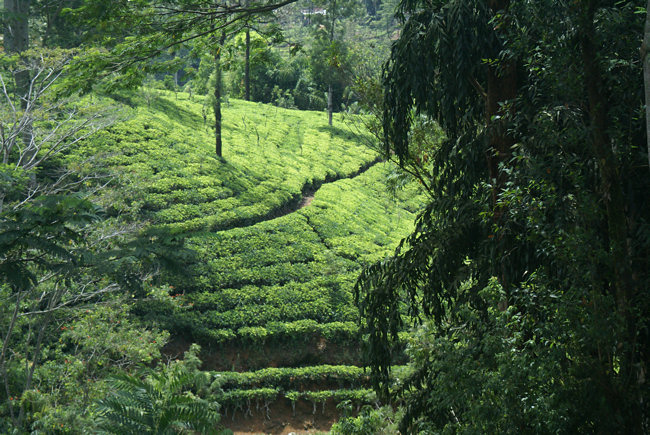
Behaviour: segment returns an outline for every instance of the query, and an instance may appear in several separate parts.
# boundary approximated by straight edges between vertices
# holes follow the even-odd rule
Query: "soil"
[[[303,208],[309,206],[313,200],[314,199],[314,195],[304,196],[300,204],[300,207],[298,208]]]
[[[316,364],[340,364],[353,365],[359,362],[358,346],[344,346],[331,343],[321,337],[303,345],[271,343],[261,346],[254,346],[238,344],[227,344],[214,349],[203,349],[200,356],[203,362],[202,370],[235,371],[255,370],[267,367],[279,367],[302,366]],[[261,405],[252,402],[249,409],[222,409],[222,424],[233,431],[235,435],[246,435],[261,434],[284,435],[294,434],[298,435],[328,432],[333,424],[340,418],[340,412],[331,400],[317,405],[302,399],[295,402],[295,411],[292,407],[291,401],[285,398],[280,398],[270,403],[267,413]],[[163,353],[167,359],[180,359],[189,348],[190,342],[180,337],[175,337],[163,349]],[[316,390],[342,388],[337,384],[321,383],[300,385],[300,389]],[[295,356],[302,356],[298,361]]]
[[[321,404],[317,404],[315,414],[313,403],[302,400],[297,401],[295,405],[295,415],[289,399],[279,399],[270,405],[268,419],[264,409],[257,410],[254,403],[251,407],[251,415],[244,415],[243,410],[237,410],[233,418],[231,410],[227,410],[227,415],[222,416],[222,424],[232,430],[235,435],[264,434],[280,435],[297,434],[311,434],[328,432],[333,424],[339,419],[340,413],[331,401],[326,402],[324,409]]]
[[[295,367],[325,364],[338,365],[360,365],[361,356],[358,343],[343,344],[331,343],[321,337],[315,337],[310,341],[298,343],[293,342],[287,343],[272,342],[258,345],[233,342],[213,347],[203,346],[200,357],[203,362],[201,370],[228,371],[253,371],[268,367]],[[191,342],[181,337],[174,337],[162,350],[163,355],[168,359],[182,359],[184,352],[188,350]]]

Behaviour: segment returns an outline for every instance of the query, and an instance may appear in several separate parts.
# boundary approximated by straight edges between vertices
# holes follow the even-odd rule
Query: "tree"
[[[204,38],[211,40],[217,75],[221,75],[220,59],[223,36],[239,32],[252,17],[267,13],[296,1],[292,0],[268,1],[264,0],[250,1],[243,5],[238,2],[216,2],[212,0],[182,0],[130,2],[111,2],[110,6],[100,0],[87,0],[83,6],[75,11],[75,16],[90,26],[103,28],[106,46],[110,51],[106,53],[95,51],[93,56],[89,56],[71,67],[71,72],[78,76],[77,86],[88,91],[100,77],[112,79],[107,85],[109,90],[118,87],[134,87],[141,84],[146,74],[170,66],[150,61],[169,48]],[[215,123],[215,150],[218,157],[222,157],[221,122],[220,101],[214,103]],[[119,41],[114,38],[115,34],[129,35]],[[215,97],[221,94],[221,89],[214,88]]]
[[[36,201],[29,207],[25,207],[15,212],[3,213],[1,219],[3,230],[0,234],[3,256],[0,266],[0,282],[9,288],[8,296],[12,301],[12,310],[5,325],[0,356],[0,369],[7,398],[12,397],[15,390],[21,393],[31,389],[34,371],[38,365],[44,337],[55,310],[63,304],[70,304],[66,282],[79,266],[81,254],[75,245],[81,241],[83,235],[73,228],[77,225],[87,224],[93,220],[92,206],[88,202],[70,197],[48,197]],[[29,333],[25,341],[35,340],[29,359],[30,364],[24,375],[24,384],[17,387],[19,380],[9,378],[7,369],[10,347],[14,340],[15,329],[19,321],[19,315],[35,322],[28,321]],[[25,409],[21,406],[16,414],[10,400],[9,409],[14,426],[21,427],[25,416]],[[98,294],[86,294],[82,292],[71,297],[83,300]],[[35,275],[35,265],[43,269],[43,275]],[[108,287],[98,290],[99,294],[112,290]],[[47,280],[52,282],[48,289]]]
[[[25,48],[20,53],[0,56],[0,154],[0,297],[1,348],[0,352],[1,404],[0,431],[52,430],[51,420],[64,413],[51,405],[67,395],[66,388],[80,395],[78,401],[67,399],[77,413],[76,420],[81,420],[93,396],[88,390],[102,390],[91,385],[96,381],[92,366],[96,363],[107,368],[152,362],[166,334],[151,333],[139,325],[129,329],[122,346],[136,327],[140,337],[153,337],[153,343],[139,344],[137,351],[122,352],[117,361],[107,357],[106,346],[93,346],[90,339],[81,344],[80,337],[65,336],[69,324],[80,326],[97,311],[110,311],[114,304],[116,312],[124,314],[124,307],[117,301],[126,289],[130,298],[136,294],[151,271],[145,263],[154,269],[160,265],[151,254],[153,235],[143,236],[144,241],[136,237],[140,228],[118,222],[101,222],[102,212],[91,199],[111,178],[101,163],[102,155],[71,161],[70,151],[98,131],[110,125],[120,117],[120,111],[103,99],[82,99],[75,95],[61,93],[68,79],[67,69],[73,56],[81,57],[78,52],[58,49]],[[99,321],[85,331],[89,336],[101,329]],[[96,302],[102,302],[102,309],[96,310]],[[75,369],[68,363],[74,359]]]
[[[77,8],[83,5],[83,0],[60,0],[56,1],[44,0],[33,0],[31,7],[33,19],[39,23],[39,26],[34,26],[32,30],[40,39],[42,46],[52,48],[71,48],[76,47],[82,42],[82,38],[85,33],[93,31],[92,29],[88,29],[79,23],[72,20],[63,11],[72,8]]]
[[[19,54],[25,51],[29,48],[29,29],[28,24],[30,0],[7,0],[5,3],[5,10],[3,11],[7,17],[4,26],[4,42],[6,53],[15,53]],[[20,103],[22,109],[26,109],[27,99],[27,95],[29,91],[30,71],[26,69],[19,69],[14,72],[16,89],[17,94],[21,96]],[[31,127],[28,123],[22,130],[22,140],[25,147],[28,147],[31,141]]]
[[[83,99],[73,96],[63,97],[57,93],[65,79],[65,69],[71,58],[71,52],[64,50],[29,49],[21,53],[21,58],[0,56],[0,96],[4,102],[0,106],[0,297],[0,323],[2,331],[0,357],[2,421],[0,431],[25,430],[53,415],[48,400],[54,402],[65,394],[59,380],[47,377],[53,372],[71,373],[59,367],[69,367],[67,360],[74,360],[84,369],[81,376],[67,377],[67,387],[85,389],[96,376],[90,368],[92,362],[101,358],[105,351],[95,347],[83,359],[74,351],[57,347],[57,340],[63,340],[65,325],[78,320],[79,313],[97,311],[94,303],[115,304],[118,312],[124,309],[118,301],[124,292],[134,295],[152,270],[160,266],[152,252],[153,233],[139,237],[141,228],[115,220],[106,222],[100,208],[91,200],[112,178],[102,163],[102,155],[71,159],[72,150],[100,130],[119,120],[120,110],[103,99]],[[16,92],[16,70],[30,72],[29,90],[24,96]],[[129,357],[119,363],[150,362],[145,356]],[[26,146],[22,139],[25,128],[30,130],[30,141]],[[77,336],[73,347],[81,353],[84,348]],[[36,391],[51,381],[47,393]],[[138,349],[154,351],[141,343]],[[66,363],[57,359],[62,353],[66,356]],[[160,246],[163,255],[168,248]]]
[[[397,333],[409,317],[420,323],[409,349],[415,370],[398,393],[406,405],[401,431],[556,432],[593,432],[642,433],[648,426],[647,392],[642,382],[648,348],[649,291],[645,263],[650,256],[647,236],[630,238],[630,234],[649,234],[645,217],[650,205],[642,193],[648,186],[642,118],[641,68],[633,48],[643,25],[635,11],[640,2],[613,3],[594,1],[576,3],[454,0],[435,2],[403,0],[396,13],[404,23],[400,39],[394,44],[384,75],[384,127],[386,155],[395,153],[405,166],[418,155],[412,127],[423,118],[438,121],[446,136],[430,157],[432,200],[417,220],[415,232],[401,244],[394,257],[363,272],[356,289],[366,331],[369,335],[367,353],[377,389],[389,395],[388,368],[397,351]]]
[[[222,50],[226,37],[226,31],[222,29],[222,31],[217,44],[215,44],[214,51],[215,77],[214,100],[215,129],[216,151],[217,157],[222,158],[222,146],[221,125],[222,121],[221,106],[221,99],[223,84],[222,74],[221,57]]]
[[[216,153],[218,157],[222,158],[222,147],[221,124],[222,117],[221,110],[221,99],[223,92],[223,80],[222,71],[223,69],[221,57],[226,39],[238,34],[242,31],[242,26],[246,36],[245,53],[245,99],[250,101],[250,25],[248,20],[242,20],[241,22],[228,28],[223,28],[217,42],[213,44],[215,73],[214,103],[215,125]],[[277,29],[272,28],[270,34],[277,34]]]
[[[4,38],[5,50],[10,53],[19,53],[25,51],[29,46],[29,34],[28,23],[30,0],[6,0],[4,4],[6,19],[6,23],[4,23]]]
[[[93,167],[88,174],[63,163],[65,154],[95,133],[116,121],[119,111],[107,104],[85,104],[77,99],[59,97],[55,92],[70,57],[69,52],[58,50],[25,50],[19,60],[2,58],[0,73],[0,88],[4,102],[0,107],[0,238],[0,292],[5,303],[0,311],[1,336],[0,366],[4,403],[14,428],[22,428],[28,419],[29,407],[22,399],[32,390],[53,330],[62,312],[106,297],[120,288],[115,281],[109,280],[105,269],[111,261],[96,259],[93,247],[112,237],[93,234],[101,216],[98,208],[87,196],[108,180],[105,171],[91,159],[77,162],[78,167]],[[29,71],[30,79],[27,94],[17,93],[17,71]],[[114,236],[124,235],[129,230],[115,227]],[[29,143],[24,143],[25,129],[29,130]]]
[[[65,67],[70,61],[71,54],[61,51],[24,51],[22,60],[12,65],[9,76],[0,70],[0,86],[4,103],[0,112],[0,152],[8,180],[19,172],[23,174],[32,174],[49,160],[55,158],[115,121],[118,117],[108,114],[111,108],[107,107],[102,110],[90,110],[89,106],[75,105],[70,98],[60,98],[55,95],[55,88]],[[36,196],[63,192],[70,188],[70,183],[78,184],[80,180],[72,180],[73,174],[64,171],[53,182],[50,178],[47,183],[40,183],[35,178],[28,186],[29,192],[21,204]],[[21,74],[26,71],[30,77],[26,93],[22,93]],[[0,192],[0,212],[4,199],[12,188],[8,186]],[[12,75],[14,80],[4,80]]]
[[[318,32],[312,46],[310,53],[310,73],[314,82],[321,88],[326,85],[328,123],[332,126],[333,112],[335,108],[340,106],[340,102],[345,86],[348,82],[348,76],[350,60],[350,56],[347,44],[340,40],[330,41],[325,32]]]
[[[321,27],[317,27],[312,58],[312,70],[317,80],[327,86],[327,100],[328,122],[332,127],[334,104],[333,97],[335,84],[345,69],[347,58],[347,47],[343,41],[341,29],[338,28],[340,20],[353,14],[358,6],[358,2],[347,0],[327,0],[315,3],[325,9],[325,14],[316,16],[315,23]]]
[[[381,0],[364,0],[365,4],[367,13],[370,16],[375,16],[379,10],[382,4]]]
[[[257,25],[253,25],[253,23],[248,19],[245,24],[245,45],[244,68],[244,99],[247,101],[251,101],[251,73],[250,69],[251,57],[251,28],[256,32],[256,34],[271,38],[275,43],[283,39],[281,29],[276,25],[261,22],[262,17],[272,19],[272,14],[267,13],[257,17],[258,21]],[[263,27],[264,24],[268,24],[267,25]]]
[[[246,33],[245,38],[245,80],[244,78],[245,84],[245,100],[250,102],[250,28],[251,27],[247,26],[245,31]]]
[[[245,70],[244,74],[245,90],[244,98],[246,101],[250,101],[250,25],[246,24],[245,31]],[[248,6],[248,1],[246,3]]]

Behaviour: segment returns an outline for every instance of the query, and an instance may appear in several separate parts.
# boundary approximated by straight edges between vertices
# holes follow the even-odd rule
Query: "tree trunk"
[[[4,44],[5,50],[9,53],[19,53],[26,50],[29,45],[28,23],[30,0],[5,0],[5,9],[8,16],[6,22],[4,34]]]
[[[585,75],[585,83],[589,105],[589,112],[592,135],[592,152],[598,163],[601,181],[601,195],[606,208],[610,249],[613,263],[614,283],[618,308],[622,315],[628,312],[628,280],[629,276],[626,257],[626,244],[627,236],[625,210],[625,200],[622,188],[622,183],[616,158],[610,144],[610,140],[606,127],[608,123],[607,104],[600,67],[597,62],[597,54],[593,21],[596,5],[595,1],[591,0],[583,18],[580,41]]]
[[[221,133],[222,121],[221,106],[222,84],[222,73],[220,60],[222,47],[225,41],[226,34],[224,29],[223,30],[217,46],[215,49],[214,61],[215,59],[215,76],[214,99],[215,130],[215,150],[217,157],[222,158],[222,137]]]
[[[646,5],[645,28],[643,34],[643,44],[641,47],[641,59],[643,62],[643,82],[645,86],[645,121],[648,150],[648,166],[650,169],[650,55],[650,0],[648,0],[648,4]]]
[[[336,0],[332,0],[330,10],[328,11],[328,15],[330,18],[330,39],[329,41],[331,46],[334,42],[335,32],[336,18],[337,20],[336,13],[337,9],[336,4]],[[333,126],[333,92],[332,85],[333,84],[329,83],[328,88],[327,99],[328,121],[329,126]],[[332,74],[334,73],[332,70]],[[332,68],[332,66],[329,67]]]
[[[245,75],[244,79],[245,83],[245,100],[250,102],[250,29],[247,25],[246,30],[245,41],[246,45],[245,52]]]
[[[504,207],[498,203],[498,198],[506,183],[506,173],[503,169],[511,160],[514,138],[507,132],[509,120],[513,114],[513,107],[504,103],[514,100],[517,95],[517,76],[516,61],[512,59],[501,59],[498,64],[488,66],[487,77],[485,120],[488,133],[488,146],[486,152],[487,165],[491,186],[493,221],[496,227],[501,225],[503,216],[505,212]],[[508,272],[508,262],[512,260],[507,253],[511,244],[504,232],[499,232],[496,240],[499,245],[497,252],[498,257],[494,258],[494,271],[504,289],[508,292],[510,283],[519,281],[519,277],[511,276]],[[489,5],[494,16],[508,9],[510,0],[490,0]],[[508,18],[501,18],[500,28],[504,30],[509,25]],[[499,309],[505,310],[508,305],[507,298],[499,302]]]
[[[328,120],[329,126],[333,125],[333,94],[332,86],[330,83],[328,86],[327,100]]]
[[[510,160],[514,138],[507,133],[506,123],[511,113],[507,107],[503,107],[500,103],[512,100],[517,96],[517,83],[516,64],[514,60],[506,60],[496,66],[489,66],[487,79],[486,116],[486,125],[489,131],[489,144],[487,157],[490,181],[493,185],[492,194],[493,207],[496,207],[497,197],[505,182],[503,172],[499,170],[499,166],[506,163]],[[500,11],[507,9],[509,5],[509,0],[490,0],[490,8],[495,15]],[[495,213],[497,220],[500,216],[500,211],[495,209]]]
[[[620,337],[620,356],[618,377],[622,383],[609,401],[613,405],[618,407],[617,411],[624,420],[626,426],[622,428],[621,433],[641,433],[640,409],[630,409],[630,405],[635,404],[636,375],[635,371],[636,355],[633,345],[635,329],[630,308],[630,300],[633,291],[627,247],[627,221],[625,211],[625,200],[619,166],[607,130],[608,120],[606,92],[598,59],[597,46],[595,38],[594,17],[597,6],[597,0],[590,0],[581,11],[579,35],[585,78],[585,85],[588,101],[591,132],[591,145],[593,156],[598,164],[600,179],[601,199],[605,206],[611,273],[611,285],[619,314],[624,326],[623,337]]]
[[[4,46],[7,53],[21,53],[29,48],[29,28],[28,24],[29,14],[30,0],[5,0],[5,10],[8,16],[5,27],[4,36]],[[16,87],[16,94],[21,98],[21,107],[23,110],[27,109],[27,104],[31,78],[28,70],[19,68],[14,75]],[[32,142],[33,130],[30,122],[23,130],[22,138],[24,149],[29,149]],[[34,154],[27,152],[25,156],[25,163],[29,163]]]
[[[507,164],[511,157],[514,138],[507,133],[507,121],[511,114],[509,108],[503,107],[500,103],[513,100],[517,94],[517,82],[516,65],[513,60],[508,60],[498,67],[492,66],[488,67],[488,80],[486,104],[486,124],[489,130],[489,145],[487,154],[490,181],[493,185],[492,194],[493,206],[496,206],[498,194],[505,184],[504,174],[499,167],[503,164]],[[500,214],[496,209],[495,214]]]

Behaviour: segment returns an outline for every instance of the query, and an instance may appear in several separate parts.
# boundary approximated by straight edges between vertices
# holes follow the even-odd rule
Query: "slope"
[[[116,175],[114,188],[105,192],[103,198],[111,216],[124,216],[165,233],[182,235],[195,254],[182,277],[169,277],[169,298],[136,301],[136,313],[143,319],[171,331],[173,339],[166,348],[167,354],[176,358],[195,341],[203,346],[204,369],[223,371],[218,374],[228,378],[227,371],[246,371],[277,367],[291,368],[306,367],[317,373],[322,364],[338,365],[336,371],[358,373],[354,367],[359,364],[358,313],[353,302],[352,289],[361,268],[391,253],[401,238],[410,233],[420,200],[414,187],[397,195],[388,195],[384,181],[392,169],[343,127],[328,127],[323,113],[295,111],[230,99],[224,110],[225,162],[213,156],[212,133],[205,117],[205,100],[186,96],[150,90],[145,94],[123,97],[130,119],[112,127],[86,144],[81,153],[100,155]],[[345,400],[366,403],[375,401],[364,377],[351,388],[331,390],[331,383],[313,383],[297,392],[266,382],[263,388],[225,389],[221,400],[233,413],[244,408],[251,415],[251,400],[261,400],[267,417],[272,401],[283,401],[284,405],[307,402],[334,410],[333,403]],[[247,423],[235,422],[239,428]]]

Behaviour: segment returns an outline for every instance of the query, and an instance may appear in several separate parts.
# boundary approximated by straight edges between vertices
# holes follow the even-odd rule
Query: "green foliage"
[[[389,407],[374,408],[367,405],[362,407],[361,411],[358,416],[352,417],[352,402],[348,401],[344,401],[337,406],[343,410],[344,416],[332,426],[331,431],[332,435],[357,435],[374,434],[381,435],[398,433],[398,428],[394,421],[393,410]]]
[[[367,353],[377,391],[405,404],[400,430],[405,433],[542,433],[645,432],[648,426],[647,390],[639,380],[646,368],[648,312],[647,239],[630,236],[646,230],[648,177],[641,117],[640,69],[635,53],[642,23],[633,11],[640,3],[483,2],[459,0],[432,2],[404,0],[397,11],[405,23],[400,39],[395,44],[384,75],[384,126],[386,152],[395,152],[406,169],[419,154],[413,128],[423,117],[439,122],[447,137],[430,155],[431,202],[417,219],[415,232],[403,241],[392,258],[366,269],[357,286],[363,330],[369,334]],[[409,323],[417,324],[409,350],[415,372],[395,392],[388,377],[398,332]]]
[[[229,139],[232,153],[225,164],[206,156],[210,133],[203,131],[200,101],[188,101],[182,92],[178,101],[162,93],[149,107],[139,106],[133,119],[101,133],[80,152],[80,156],[116,146],[123,152],[107,158],[120,189],[104,193],[109,215],[153,220],[153,226],[149,233],[159,245],[165,233],[188,237],[186,245],[194,254],[178,258],[184,269],[180,280],[170,276],[175,302],[163,300],[138,302],[138,314],[176,333],[188,334],[203,343],[221,343],[236,339],[245,344],[289,339],[303,341],[317,335],[340,342],[353,341],[358,329],[350,323],[357,319],[350,292],[360,267],[383,257],[407,231],[420,199],[416,196],[406,201],[408,191],[397,198],[386,197],[382,183],[388,168],[378,164],[355,178],[356,174],[373,163],[373,155],[366,148],[353,142],[354,134],[341,130],[329,130],[317,114],[269,108],[232,99],[225,111],[224,137]],[[322,185],[310,206],[285,216],[272,217],[297,207],[304,192]],[[259,147],[248,146],[259,138]]]
[[[486,79],[485,59],[497,59],[500,48],[500,43],[490,24],[491,17],[488,4],[484,2],[459,0],[447,2],[438,2],[430,7],[425,6],[416,1],[401,1],[397,13],[405,22],[399,40],[392,46],[390,62],[386,64],[385,79],[386,84],[384,130],[398,156],[408,156],[408,137],[412,123],[416,117],[411,107],[415,103],[418,113],[426,113],[439,122],[444,130],[453,136],[453,141],[460,140],[458,146],[463,148],[473,141],[482,141],[482,136],[476,137],[475,124],[481,121],[483,106],[482,96],[474,87],[476,83],[483,83]],[[417,68],[424,76],[429,71],[439,71],[440,77],[437,81],[420,80],[418,74],[413,74],[412,68]],[[401,87],[390,85],[400,83]]]
[[[222,389],[235,389],[267,387],[275,386],[284,390],[303,390],[306,386],[319,385],[327,385],[331,383],[338,383],[341,388],[359,387],[367,384],[368,376],[363,368],[352,366],[344,366],[320,365],[311,367],[289,368],[267,368],[252,372],[216,372],[212,374]]]
[[[351,67],[352,61],[347,44],[340,40],[330,41],[327,34],[323,31],[322,34],[318,34],[309,53],[310,67],[310,74],[314,82],[322,92],[327,92],[328,86],[332,85],[333,95],[333,103],[336,110],[340,110],[346,88],[350,81],[349,74]]]
[[[324,102],[320,94],[314,96],[303,86],[298,86],[302,81],[309,80],[307,72],[308,60],[304,53],[290,55],[283,49],[271,45],[272,40],[256,32],[251,32],[250,65],[250,93],[251,101],[271,103],[280,107],[291,108],[297,108],[303,110],[318,110],[324,108]],[[245,61],[244,57],[245,47],[244,33],[240,33],[233,39],[228,48],[231,57],[227,64],[227,71],[225,75],[226,88],[230,95],[236,98],[243,98],[245,92],[244,79]]]
[[[581,380],[588,373],[599,369],[590,361],[593,350],[585,338],[601,343],[608,341],[617,332],[609,331],[610,338],[597,327],[586,325],[584,307],[579,300],[567,305],[559,294],[536,284],[540,277],[533,277],[529,283],[513,293],[511,305],[505,310],[498,308],[504,292],[495,280],[478,294],[488,307],[487,312],[468,306],[459,311],[458,316],[464,327],[458,328],[444,321],[440,327],[428,322],[417,329],[410,341],[408,352],[417,370],[405,379],[405,420],[418,431],[436,428],[463,432],[518,433],[522,432],[537,433],[560,432],[588,432],[594,427],[603,427],[609,424],[590,410],[597,409],[604,393],[597,384]],[[582,416],[574,415],[577,400],[585,404]],[[573,332],[577,327],[589,328],[582,337]]]
[[[357,389],[349,390],[345,389],[312,391],[288,391],[282,392],[276,388],[258,388],[241,390],[237,389],[224,392],[219,398],[224,406],[231,406],[233,414],[238,409],[244,410],[247,414],[252,414],[251,407],[252,402],[257,403],[259,409],[260,402],[268,410],[270,404],[282,396],[294,403],[299,400],[304,400],[312,403],[315,415],[317,404],[324,406],[327,401],[332,401],[339,403],[346,401],[360,405],[367,404],[376,403],[376,396],[373,390],[365,389]]]
[[[119,434],[137,434],[141,433],[162,434],[182,433],[196,431],[203,433],[218,434],[226,433],[218,428],[219,416],[216,403],[209,401],[198,396],[189,389],[197,390],[204,386],[205,380],[192,364],[188,367],[180,361],[162,368],[158,373],[150,372],[144,377],[140,375],[119,374],[108,380],[109,388],[113,391],[108,397],[97,402],[98,427],[102,433]],[[191,361],[196,358],[198,347],[193,347],[186,358]]]
[[[73,86],[89,91],[93,86],[111,90],[138,87],[149,73],[178,71],[181,63],[178,59],[167,60],[162,55],[166,50],[181,47],[185,44],[193,44],[206,51],[222,50],[217,42],[219,35],[236,31],[252,17],[262,16],[296,0],[283,0],[275,2],[251,0],[244,6],[235,8],[224,4],[216,4],[210,0],[174,0],[161,9],[156,1],[118,2],[106,5],[96,0],[85,0],[81,6],[75,9],[67,9],[66,13],[78,22],[95,29],[92,48],[101,45],[103,50],[93,50],[92,55],[80,57],[70,67],[79,80]]]
[[[160,349],[168,340],[169,336],[167,332],[144,329],[128,315],[129,306],[98,306],[91,309],[80,310],[76,313],[70,313],[63,318],[59,328],[62,332],[58,341],[62,351],[66,349],[75,349],[75,358],[83,361],[85,366],[84,373],[94,378],[99,376],[104,367],[115,365],[125,368],[139,364],[150,364],[161,356]]]
[[[58,431],[78,432],[95,424],[89,409],[94,400],[105,397],[108,392],[104,379],[112,373],[150,363],[161,357],[160,350],[169,337],[168,333],[143,328],[141,324],[133,321],[128,314],[128,307],[107,304],[97,306],[88,306],[59,312],[49,332],[52,341],[43,350],[43,362],[35,369],[33,386],[21,395],[21,406],[27,410],[28,423],[32,429],[47,432]],[[13,370],[28,363],[25,356],[9,365]],[[21,372],[14,371],[16,381],[22,377]]]
[[[261,406],[269,414],[269,406],[274,402],[283,398],[288,399],[294,408],[297,401],[311,402],[315,413],[319,403],[324,409],[326,402],[354,404],[358,407],[365,404],[378,404],[374,391],[364,388],[368,382],[368,376],[363,368],[352,366],[337,366],[322,365],[297,368],[268,368],[252,372],[212,372],[213,383],[211,387],[218,401],[235,412],[241,410],[248,414],[252,413],[251,406],[256,402],[258,411]],[[395,367],[395,373],[401,373],[405,367]]]
[[[257,389],[235,390],[228,391],[219,396],[220,401],[225,406],[240,406],[244,404],[250,404],[251,400],[257,401],[262,400],[268,403],[277,399],[279,392],[277,388],[255,388]]]
[[[376,402],[376,396],[374,391],[370,389],[353,389],[349,390],[345,389],[338,389],[336,390],[324,390],[316,391],[296,392],[298,395],[291,395],[291,397],[300,398],[307,400],[315,404],[320,403],[322,404],[328,400],[332,399],[336,402],[350,401],[356,404],[363,404]]]
[[[145,216],[165,225],[169,230],[178,232],[201,229],[225,229],[249,224],[270,213],[277,212],[292,200],[298,201],[303,187],[321,182],[328,178],[348,175],[373,158],[372,153],[360,145],[351,143],[352,133],[330,134],[315,113],[278,110],[260,111],[256,104],[233,100],[224,110],[224,139],[229,145],[226,164],[217,164],[211,154],[211,135],[201,115],[201,101],[176,100],[161,94],[149,110],[144,104],[135,111],[133,119],[102,134],[90,145],[92,152],[114,150],[123,151],[107,160],[124,178],[124,186],[132,191],[113,205],[113,212],[118,213],[134,207],[148,212]],[[134,97],[130,104],[142,104]]]
[[[142,324],[133,311],[170,329],[212,342],[234,341],[253,346],[275,341],[353,343],[359,339],[351,288],[361,266],[383,257],[411,227],[410,222],[420,199],[386,199],[381,183],[389,169],[375,165],[375,156],[348,130],[326,128],[315,113],[303,113],[226,100],[224,139],[229,142],[227,161],[211,159],[211,126],[207,121],[208,99],[195,96],[209,86],[212,58],[202,63],[189,87],[195,94],[180,93],[170,75],[153,85],[175,93],[146,88],[134,95],[112,94],[129,118],[92,138],[85,135],[98,129],[76,115],[95,117],[94,108],[106,106],[109,98],[91,94],[82,99],[48,100],[33,122],[34,132],[46,136],[59,121],[75,127],[72,136],[53,135],[66,150],[47,145],[42,150],[57,158],[35,168],[0,167],[0,249],[0,299],[16,303],[0,305],[0,322],[6,330],[1,357],[3,388],[0,416],[13,419],[13,430],[56,433],[104,430],[109,433],[208,433],[216,431],[217,409],[205,401],[219,396],[233,406],[287,395],[317,403],[350,399],[361,404],[375,402],[374,394],[359,388],[366,379],[358,368],[328,367],[260,375],[265,388],[223,393],[199,381],[197,350],[185,356],[185,362],[134,372],[134,367],[155,365],[170,334]],[[137,86],[151,73],[178,71],[186,54],[162,53],[166,46],[187,37],[196,41],[192,54],[202,55],[214,42],[202,34],[216,31],[230,11],[203,0],[167,3],[185,8],[186,13],[160,14],[160,2],[32,1],[31,36],[42,35],[42,46],[88,44],[73,52],[72,62],[63,69],[64,81],[51,88],[62,95],[74,89],[112,91]],[[258,99],[285,107],[324,108],[325,100],[308,73],[305,52],[288,59],[285,49],[267,49],[255,38],[253,74],[258,77]],[[281,381],[291,374],[302,382],[332,382],[353,390],[302,391],[302,384]],[[327,58],[338,73],[346,69],[348,56],[342,44],[333,44]],[[311,208],[283,216],[324,183]],[[56,190],[80,195],[37,196],[32,188],[49,183]],[[273,3],[250,1],[249,7],[272,10]],[[241,67],[233,63],[230,70],[234,90]],[[59,173],[71,180],[70,189],[60,187]],[[14,87],[8,78],[8,99],[14,98]],[[209,15],[186,12],[208,7]],[[183,249],[185,236],[196,252]],[[246,10],[234,18],[251,21]],[[337,215],[347,220],[348,228],[336,221]],[[3,421],[0,432],[11,430]],[[2,58],[2,68],[13,59]]]
[[[160,356],[159,350],[169,335],[145,328],[127,315],[129,307],[120,297],[128,290],[130,299],[136,293],[149,266],[157,263],[155,251],[135,240],[136,229],[127,227],[118,219],[106,220],[96,193],[109,181],[108,170],[101,164],[102,152],[74,159],[82,149],[80,145],[94,133],[117,120],[120,110],[100,98],[61,97],[57,93],[69,77],[64,70],[72,52],[60,49],[44,50],[25,51],[19,60],[3,57],[1,67],[5,103],[0,111],[2,136],[1,151],[4,162],[0,171],[0,294],[4,303],[0,305],[0,324],[3,330],[0,358],[0,378],[3,384],[0,405],[3,431],[79,432],[92,422],[87,413],[90,403],[105,392],[101,379],[117,367],[127,368],[137,364],[150,363]],[[15,71],[30,71],[30,92],[20,100]]]
[[[0,266],[0,277],[4,283],[9,285],[16,291],[26,290],[37,284],[38,278],[34,270],[35,266],[42,270],[62,274],[74,272],[84,260],[86,251],[79,244],[85,239],[80,227],[98,219],[98,208],[88,201],[74,196],[55,195],[40,197],[23,207],[5,210],[0,216],[0,248],[4,254]]]
[[[43,46],[71,48],[80,45],[83,40],[88,38],[87,34],[95,29],[86,28],[82,23],[77,22],[68,14],[63,9],[80,7],[84,0],[64,0],[55,4],[51,3],[46,0],[38,0],[32,3],[32,15],[40,22],[44,22],[45,26],[33,26],[40,34]]]

